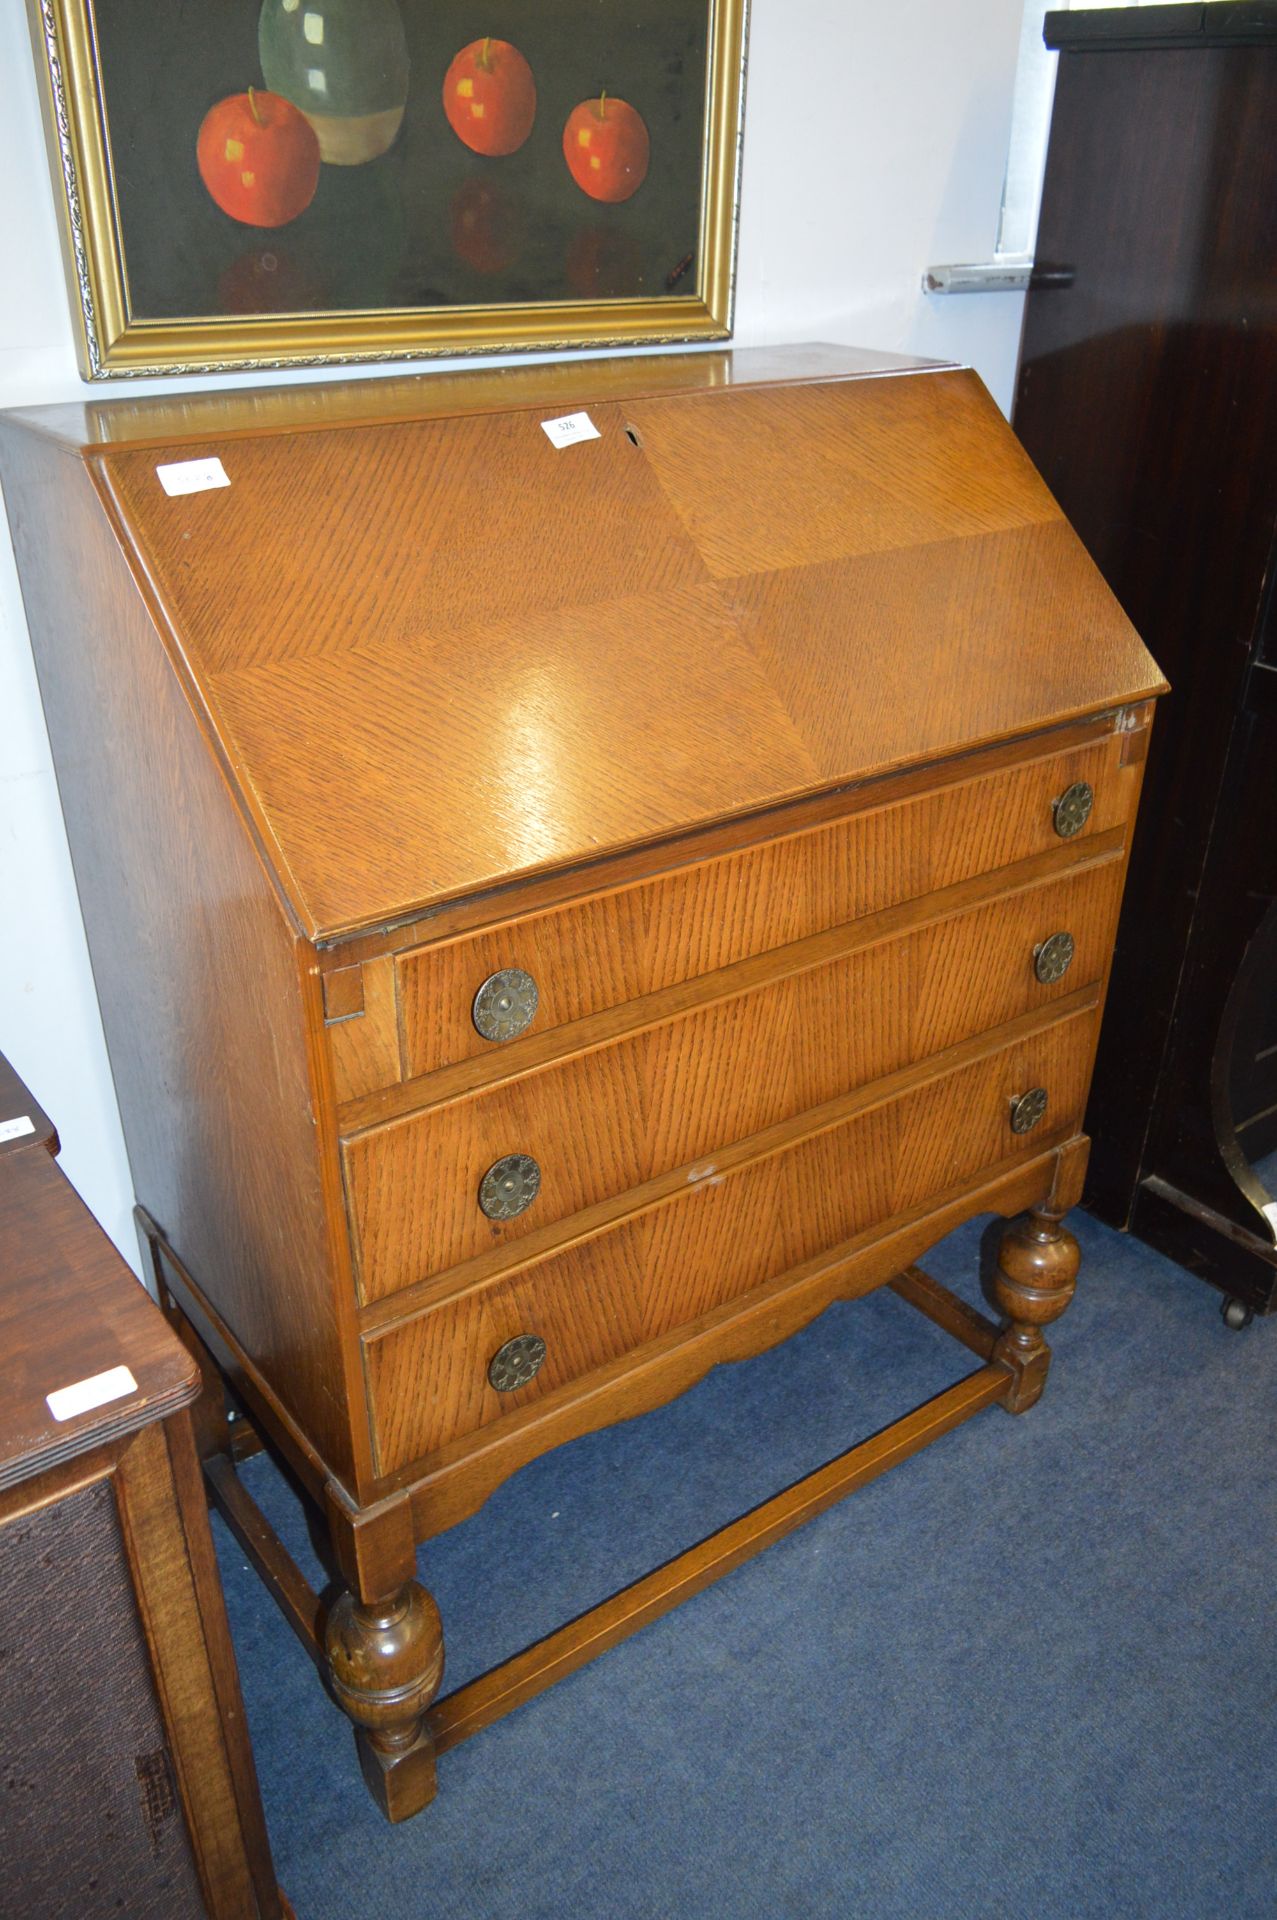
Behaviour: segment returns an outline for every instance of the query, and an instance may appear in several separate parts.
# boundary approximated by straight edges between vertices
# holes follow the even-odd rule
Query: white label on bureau
[[[157,465],[156,472],[165,491],[169,496],[186,495],[216,488],[228,487],[231,481],[218,457]]]
[[[0,1123],[0,1144],[36,1132],[34,1121],[30,1117],[22,1116]]]
[[[543,430],[554,446],[559,449],[577,443],[601,437],[586,411],[540,422]]]
[[[137,1391],[137,1383],[127,1366],[120,1365],[104,1372],[50,1393],[46,1398],[50,1412],[55,1420],[62,1422]]]

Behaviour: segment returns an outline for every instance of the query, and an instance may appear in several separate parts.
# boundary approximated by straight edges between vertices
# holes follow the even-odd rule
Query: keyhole
[[[631,425],[626,425],[625,430],[626,435],[633,445],[641,450],[642,444],[640,437],[636,429]]]

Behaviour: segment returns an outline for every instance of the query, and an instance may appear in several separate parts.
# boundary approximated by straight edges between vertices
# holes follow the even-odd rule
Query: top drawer
[[[1082,835],[1122,824],[1129,808],[1128,782],[1120,774],[1121,735],[1098,742],[962,781],[696,864],[471,935],[407,951],[396,960],[404,1076],[409,1079],[561,1025],[1059,845],[1055,801],[1080,782],[1093,789],[1094,803]],[[493,975],[514,970],[530,978],[535,994],[522,985],[497,1028],[509,1038],[487,1039],[476,1026],[475,995]],[[533,1017],[518,1024],[534,1000]]]

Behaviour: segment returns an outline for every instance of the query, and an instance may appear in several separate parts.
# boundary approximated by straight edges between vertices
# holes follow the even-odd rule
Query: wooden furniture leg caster
[[[1252,1324],[1255,1316],[1253,1308],[1247,1303],[1235,1297],[1227,1297],[1221,1305],[1221,1316],[1226,1327],[1233,1331],[1243,1331]]]

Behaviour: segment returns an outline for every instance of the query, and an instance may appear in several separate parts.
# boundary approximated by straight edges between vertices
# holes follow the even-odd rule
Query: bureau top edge
[[[294,384],[28,405],[0,411],[0,423],[36,433],[75,454],[86,455],[122,448],[177,446],[211,437],[219,439],[440,419],[467,414],[552,407],[563,411],[605,402],[792,383],[870,378],[953,369],[955,363],[819,341],[778,347],[712,348],[539,360],[501,367],[485,366],[298,382]]]

